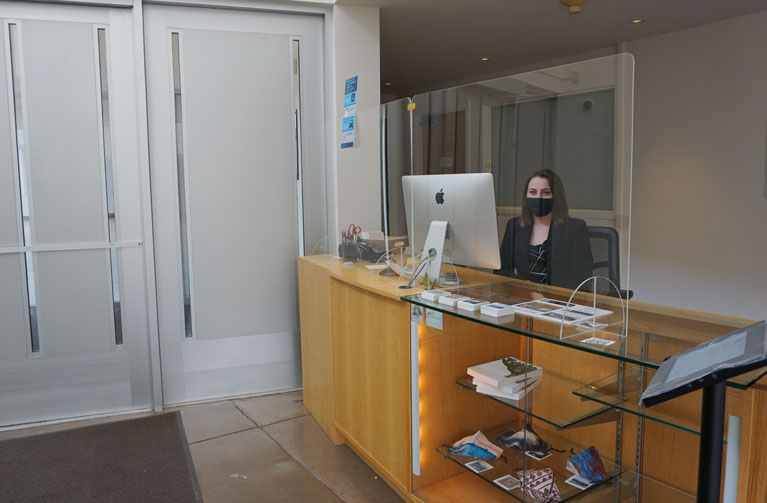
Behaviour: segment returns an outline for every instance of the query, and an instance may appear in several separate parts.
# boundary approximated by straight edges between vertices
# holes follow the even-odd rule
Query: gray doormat
[[[176,411],[146,417],[100,424],[0,441],[0,500],[6,503],[123,503],[155,502],[172,503],[194,503],[202,501],[180,414]]]

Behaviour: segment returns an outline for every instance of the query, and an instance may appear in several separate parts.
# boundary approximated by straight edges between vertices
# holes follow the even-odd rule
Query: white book
[[[479,385],[476,386],[476,392],[501,398],[504,398],[516,401],[522,398],[530,391],[538,385],[542,381],[538,379],[522,389],[514,393],[508,393],[501,391],[496,388],[491,386]]]
[[[458,302],[457,306],[459,310],[464,310],[468,311],[475,312],[480,310],[482,306],[489,304],[489,302],[478,299],[467,298]]]
[[[512,375],[502,359],[470,367],[466,370],[471,377],[477,377],[491,385],[499,389],[527,379],[540,377],[543,371],[541,367],[532,365],[533,369],[523,373]],[[514,361],[522,364],[526,364],[520,360],[513,358]]]
[[[463,295],[455,294],[450,294],[452,295],[447,295],[439,297],[438,303],[446,305],[451,307],[455,307],[459,301],[469,298]]]
[[[514,384],[497,387],[479,377],[473,377],[472,382],[475,386],[490,386],[495,388],[499,391],[506,393],[515,393],[520,390],[524,388],[526,384],[528,385],[540,379],[540,374],[536,377],[531,377],[526,380],[515,383]]]
[[[438,290],[428,290],[427,291],[423,291],[420,295],[423,299],[434,302],[438,300],[442,296],[449,295],[450,293],[446,291]]]
[[[488,316],[498,317],[510,315],[513,315],[515,311],[514,306],[508,305],[501,303],[490,303],[492,304],[487,304],[481,307],[481,314],[490,315]]]

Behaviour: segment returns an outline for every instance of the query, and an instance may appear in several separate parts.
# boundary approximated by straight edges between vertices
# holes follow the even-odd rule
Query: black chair
[[[619,236],[616,230],[610,227],[592,226],[587,226],[587,232],[594,262],[591,273],[595,276],[603,276],[608,278],[620,289],[620,259]],[[630,290],[620,290],[621,294],[624,299],[631,298],[634,293]],[[609,295],[616,296],[614,290],[608,292],[608,288],[604,286],[605,292]]]

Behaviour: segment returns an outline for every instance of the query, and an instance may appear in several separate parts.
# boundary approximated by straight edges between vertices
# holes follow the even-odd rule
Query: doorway
[[[3,2],[0,6],[2,33],[0,40],[0,190],[0,398],[0,426],[148,408],[153,404],[149,338],[149,312],[142,210],[146,203],[137,145],[138,132],[134,36],[131,9],[51,5],[23,2]]]
[[[148,5],[145,9],[145,32],[151,173],[158,310],[164,402],[170,404],[222,397],[293,389],[301,387],[296,260],[310,234],[325,234],[322,54],[322,17],[316,16]]]

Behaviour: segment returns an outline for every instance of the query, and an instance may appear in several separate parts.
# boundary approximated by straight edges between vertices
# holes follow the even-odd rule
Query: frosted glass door
[[[161,352],[165,404],[301,387],[296,260],[300,252],[301,221],[297,188],[296,107],[292,85],[294,56],[301,68],[301,103],[311,103],[303,112],[308,141],[322,137],[322,24],[319,17],[156,6],[146,6],[146,35],[151,157]],[[316,165],[321,155],[304,157]]]
[[[2,23],[0,79],[0,278],[0,426],[146,408],[152,404],[143,239],[141,178],[136,157],[135,76],[132,57],[133,36],[130,10],[39,5],[5,2],[0,7]]]

